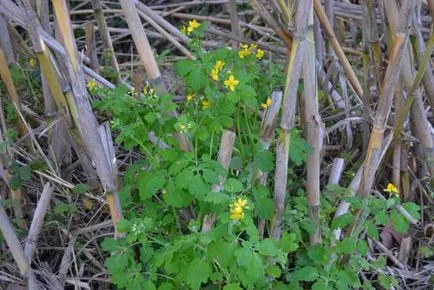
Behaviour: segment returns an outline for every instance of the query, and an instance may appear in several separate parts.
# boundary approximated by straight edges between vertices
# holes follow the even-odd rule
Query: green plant
[[[170,95],[157,95],[147,87],[133,98],[125,87],[109,90],[92,86],[91,91],[104,97],[96,106],[101,110],[112,113],[112,126],[117,133],[116,141],[126,147],[139,149],[146,157],[127,167],[120,195],[126,218],[118,223],[118,230],[126,234],[125,240],[105,239],[102,246],[110,255],[105,263],[115,285],[127,289],[198,289],[206,285],[213,289],[348,289],[362,286],[358,274],[362,270],[370,270],[384,267],[385,260],[367,261],[368,246],[364,240],[349,236],[340,241],[334,241],[333,230],[350,225],[356,218],[353,211],[334,219],[335,203],[344,200],[351,203],[354,210],[363,207],[367,208],[366,234],[373,239],[378,239],[377,225],[383,225],[391,219],[398,231],[407,230],[408,222],[396,211],[397,199],[384,200],[349,197],[347,190],[336,186],[328,188],[321,202],[323,244],[312,246],[305,244],[314,227],[308,215],[301,168],[311,148],[295,129],[291,135],[289,179],[282,238],[278,241],[267,238],[269,227],[273,220],[275,211],[272,196],[273,181],[259,184],[259,171],[274,173],[274,153],[272,149],[265,149],[260,142],[260,124],[257,114],[258,110],[270,106],[271,102],[268,98],[272,91],[280,89],[283,82],[281,68],[261,61],[263,52],[254,45],[243,45],[239,51],[226,48],[205,52],[197,38],[189,45],[198,60],[181,60],[175,64],[175,70],[185,83],[186,102],[176,104]],[[228,172],[216,161],[220,137],[223,129],[236,131],[236,140]],[[193,150],[188,152],[181,151],[173,136],[176,132],[183,134],[191,140]],[[216,215],[216,222],[209,232],[201,232],[202,222],[206,215]],[[195,24],[183,29],[194,36],[199,36],[204,26]],[[380,274],[372,279],[383,286],[394,283],[389,277]],[[412,204],[403,205],[417,219],[418,209]],[[221,182],[222,176],[226,178],[219,192],[213,191],[212,186]],[[341,257],[351,253],[348,263],[342,263]],[[258,228],[261,222],[265,225],[263,234]],[[363,288],[372,289],[371,283],[364,283]],[[150,131],[158,140],[149,140]],[[176,110],[180,112],[178,116],[169,113]]]

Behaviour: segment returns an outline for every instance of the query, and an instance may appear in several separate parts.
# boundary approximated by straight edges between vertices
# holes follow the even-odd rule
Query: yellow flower
[[[236,78],[232,75],[230,75],[230,76],[226,81],[225,79],[224,84],[229,90],[234,91],[236,86],[238,85],[239,81],[235,79]]]
[[[218,60],[214,66],[214,70],[215,69],[219,71],[222,70],[225,64],[225,62],[220,60]]]
[[[95,79],[91,79],[87,84],[87,87],[89,90],[93,90],[96,86],[97,88],[97,81],[96,83]]]
[[[185,35],[187,34],[187,30],[186,26],[182,26],[181,29],[181,33]]]
[[[252,43],[253,44],[250,44],[249,48],[251,51],[257,48],[257,45]]]
[[[236,209],[232,209],[231,212],[230,218],[234,220],[240,220],[244,219],[244,213],[241,208],[234,208]]]
[[[196,20],[195,19],[191,21],[189,21],[188,25],[189,23],[189,28],[190,26],[193,30],[198,28],[200,27],[200,23]]]
[[[272,102],[272,99],[271,98],[267,98],[266,102],[261,104],[261,107],[264,109],[269,108],[267,107],[271,106]]]
[[[219,72],[217,69],[213,68],[211,74],[212,79],[215,81],[217,81],[219,78],[218,74]]]
[[[187,103],[189,103],[193,100],[194,96],[195,95],[190,94],[186,96]]]
[[[250,54],[249,50],[245,50],[243,49],[239,51],[239,56],[242,60],[243,59],[248,55]]]
[[[209,101],[202,101],[202,109],[206,109],[209,108],[210,104]]]
[[[389,184],[387,185],[386,189],[383,190],[386,192],[388,192],[398,194],[399,192],[396,186],[391,183],[387,183]]]
[[[180,132],[184,132],[186,128],[187,127],[183,124],[182,124],[178,127],[180,127]]]
[[[241,48],[239,52],[239,56],[242,60],[243,59],[248,55],[250,54],[250,50],[248,45],[246,44],[241,44]]]
[[[240,198],[238,198],[234,203],[230,205],[231,210],[230,211],[231,215],[230,216],[231,219],[236,220],[240,220],[244,219],[244,209],[248,209],[247,204],[247,200]]]
[[[256,58],[260,60],[262,59],[264,55],[264,51],[262,49],[258,49],[255,56],[256,56]]]
[[[35,67],[36,65],[36,60],[34,58],[30,58],[29,63],[32,67]]]
[[[247,200],[240,198],[238,198],[238,200],[234,202],[233,206],[243,208],[249,208],[245,206],[248,204],[247,203]]]

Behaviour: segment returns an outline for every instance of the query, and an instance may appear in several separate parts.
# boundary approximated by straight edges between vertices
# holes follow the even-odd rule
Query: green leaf
[[[210,266],[207,262],[203,261],[199,258],[195,258],[190,264],[188,268],[187,275],[185,278],[186,283],[191,286],[192,289],[200,289],[201,284],[207,281],[209,277],[209,276],[212,272],[212,270]]]
[[[269,198],[263,197],[264,198],[259,198],[255,204],[255,206],[258,216],[262,219],[271,219],[273,215],[274,209],[274,205],[273,200]]]
[[[232,156],[231,162],[229,168],[233,170],[241,170],[242,168],[242,161],[240,157],[238,156],[234,156],[233,158]]]
[[[281,276],[281,270],[279,266],[275,265],[271,265],[266,268],[266,270],[267,274],[276,279],[277,278]]]
[[[353,215],[349,212],[346,213],[335,218],[333,220],[331,227],[331,229],[343,228],[352,223],[353,219]]]
[[[194,176],[189,185],[188,189],[191,195],[202,201],[205,197],[207,193],[211,190],[211,186],[205,183],[200,175],[195,175],[197,176]]]
[[[172,206],[176,208],[182,208],[188,206],[191,202],[193,197],[186,192],[184,190],[175,188],[174,186],[169,183],[162,195],[165,202],[170,206]]]
[[[258,246],[256,248],[260,254],[267,256],[275,256],[279,253],[279,249],[278,248],[273,240],[267,238],[259,242]]]
[[[298,135],[297,131],[295,129],[291,131],[290,140],[289,152],[289,156],[296,166],[300,166],[303,162],[307,160],[307,155],[312,151],[312,147],[302,138]]]
[[[215,184],[219,183],[220,180],[218,175],[214,170],[204,169],[203,172],[203,177],[206,182],[210,184]]]
[[[266,172],[271,171],[274,167],[274,158],[273,154],[270,151],[266,150],[262,150],[264,151],[260,151],[255,155],[254,160],[255,164],[261,171]]]
[[[409,227],[409,225],[407,221],[401,214],[396,211],[395,211],[391,213],[390,217],[392,221],[393,226],[397,232],[401,233],[405,233],[408,231]]]
[[[127,232],[131,229],[132,225],[133,224],[129,221],[124,219],[118,221],[117,226],[118,231],[123,233]]]
[[[243,184],[239,181],[238,180],[233,178],[230,178],[226,180],[224,184],[224,188],[227,192],[234,193],[241,192],[243,189]]]
[[[197,92],[208,84],[208,78],[206,72],[201,68],[197,66],[195,66],[193,70],[189,73],[186,79],[187,84],[193,91]]]
[[[208,193],[205,198],[205,201],[208,202],[216,204],[222,204],[229,203],[229,202],[231,199],[228,195],[222,192],[214,192],[212,191]]]
[[[306,266],[302,268],[297,270],[290,275],[297,281],[303,281],[312,282],[316,280],[319,276],[316,268],[312,266]]]
[[[308,249],[307,253],[308,253],[309,258],[316,264],[318,264],[320,265],[326,262],[328,257],[325,248],[319,245],[311,245]]]
[[[158,290],[171,290],[175,289],[173,285],[171,283],[167,282],[163,282],[158,288]]]
[[[112,252],[116,250],[118,247],[118,241],[113,239],[114,238],[105,238],[101,244],[102,247],[104,251]]]
[[[365,224],[365,228],[366,226],[368,236],[374,240],[378,240],[379,238],[378,230],[376,226],[370,221],[367,221]]]
[[[148,199],[154,195],[157,191],[163,188],[166,182],[166,179],[163,173],[158,173],[142,172],[139,174],[138,181],[138,187],[141,200],[144,201]]]
[[[352,253],[356,248],[356,239],[354,238],[345,238],[345,239],[341,241],[338,245],[338,247],[342,253],[347,254]]]
[[[419,212],[420,210],[420,206],[412,202],[406,202],[408,203],[403,203],[402,206],[411,216],[417,220],[421,219],[420,218],[420,214]]]
[[[326,284],[324,280],[319,280],[317,281],[313,284],[311,289],[314,290],[320,290],[327,289],[327,288]]]
[[[23,181],[27,181],[30,180],[31,176],[31,170],[30,166],[22,166],[24,167],[20,167],[19,172],[20,177]]]
[[[176,74],[180,76],[184,76],[190,72],[193,68],[193,61],[189,60],[181,60],[177,62],[174,64]]]
[[[175,179],[176,187],[180,189],[187,189],[190,183],[191,183],[194,176],[194,175],[191,169],[189,168],[188,168],[184,170],[179,174],[177,175]]]
[[[86,184],[81,183],[77,185],[71,190],[75,193],[76,193],[80,194],[85,193],[89,191],[89,186]]]
[[[379,211],[374,214],[375,225],[386,225],[388,221],[388,219],[387,215],[385,211]]]
[[[284,232],[281,238],[279,246],[284,252],[288,253],[293,252],[298,249],[299,246],[298,245],[296,242],[297,237],[295,233],[292,233]]]
[[[239,285],[238,283],[230,283],[232,284],[228,284],[223,287],[223,290],[242,290],[242,289]]]

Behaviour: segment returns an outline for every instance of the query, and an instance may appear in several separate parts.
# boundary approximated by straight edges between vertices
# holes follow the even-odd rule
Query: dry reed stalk
[[[280,26],[280,25],[267,10],[261,2],[262,1],[256,0],[250,0],[250,2],[257,13],[259,13],[262,18],[267,22],[267,24],[271,26],[275,32],[285,43],[287,47],[291,47],[291,38],[285,29]],[[289,12],[289,11],[285,13],[291,14]]]
[[[310,5],[309,20],[306,33],[306,51],[303,64],[304,96],[304,113],[307,141],[314,150],[307,156],[307,181],[306,185],[309,216],[315,224],[315,232],[310,235],[310,244],[317,244],[321,243],[320,219],[320,179],[321,153],[323,146],[324,133],[325,129],[318,110],[318,91],[316,69],[314,34],[313,33],[313,21],[314,17],[312,4]]]
[[[47,182],[44,187],[36,208],[35,212],[33,216],[32,221],[27,237],[25,245],[24,252],[29,261],[32,260],[33,254],[36,249],[38,237],[41,230],[42,226],[49,204],[52,195],[54,191],[54,187],[48,182]]]
[[[342,158],[335,158],[333,161],[333,162],[329,177],[327,184],[339,184],[339,182],[342,176],[345,166],[345,160]]]
[[[89,21],[86,25],[86,30],[85,28],[86,36],[86,52],[85,50],[86,55],[90,60],[90,65],[93,70],[98,73],[100,68],[99,66],[97,53],[96,48],[95,36],[93,23]]]
[[[0,46],[3,50],[4,53],[7,60],[7,64],[10,65],[11,63],[15,63],[15,56],[13,50],[12,43],[8,29],[8,24],[5,19],[3,15],[0,13]]]
[[[348,188],[349,190],[350,196],[355,196],[359,190],[362,176],[364,170],[362,165],[358,170],[352,180]],[[381,147],[381,151],[379,157],[375,162],[374,167],[379,167],[379,166],[383,159],[392,141],[394,134],[390,134],[385,137],[382,143]],[[350,203],[342,200],[339,204],[334,216],[334,218],[341,216],[346,213],[347,213],[350,207]],[[333,230],[333,234],[336,240],[339,240],[341,235],[342,230],[340,228]]]
[[[334,0],[325,0],[324,3],[324,9],[330,24],[333,30],[334,22]],[[327,53],[331,53],[332,51],[332,47],[330,42],[327,42],[326,45],[326,51]]]
[[[278,91],[271,94],[272,105],[265,110],[261,125],[261,135],[260,140],[261,146],[263,150],[267,150],[270,148],[272,140],[274,137],[275,125],[280,109],[282,98],[282,92]],[[257,175],[259,178],[259,183],[263,185],[267,185],[268,172],[263,172],[260,170],[258,170]],[[265,236],[264,235],[265,225],[265,220],[260,220],[258,223],[258,229],[261,237]]]
[[[322,6],[320,0],[314,0],[314,8],[319,20],[323,27],[323,31],[326,37],[329,41],[347,77],[349,82],[353,88],[358,97],[363,98],[363,90],[357,77],[351,65],[345,55],[345,54],[336,37],[334,31]]]
[[[282,115],[280,125],[280,131],[276,147],[276,164],[275,171],[274,198],[275,212],[272,223],[270,236],[277,240],[280,239],[285,198],[286,194],[288,165],[289,156],[290,132],[294,125],[296,103],[297,99],[297,91],[301,68],[303,60],[305,47],[305,33],[309,16],[310,8],[312,1],[299,1],[297,6],[294,25],[293,38],[287,68],[287,72],[283,97],[282,108]]]
[[[419,66],[423,64],[425,66],[418,69],[424,71],[422,80],[426,95],[429,102],[432,107],[434,107],[434,76],[432,72],[433,70],[431,65],[431,61],[424,62],[422,57],[425,51],[429,51],[430,48],[426,46],[425,42],[419,27],[419,21],[417,21],[416,16],[413,16],[413,23],[412,27],[416,34],[412,37],[415,41],[414,40],[413,52],[415,53],[416,59],[419,64]],[[432,32],[430,36],[429,42],[433,43],[432,42],[434,38],[434,33]]]
[[[51,128],[48,132],[49,152],[51,158],[59,169],[62,165],[66,165],[70,164],[71,154],[70,139],[64,118],[59,118],[57,122]],[[41,74],[42,89],[44,100],[45,115],[51,117],[56,116],[56,103],[50,90],[49,85],[44,74]],[[48,34],[52,34],[52,28],[50,23],[49,6],[48,0],[39,0],[37,3],[37,11],[41,26]]]
[[[217,161],[221,164],[223,168],[227,171],[229,167],[232,155],[233,147],[236,135],[233,131],[224,130],[221,138]],[[209,214],[204,217],[202,225],[202,232],[209,232],[213,226],[216,220],[216,214]],[[225,176],[220,176],[220,183],[212,185],[212,191],[217,193],[221,191],[223,185],[226,178]]]
[[[119,77],[119,67],[113,47],[112,41],[108,30],[107,25],[104,14],[102,9],[101,0],[92,0],[92,5],[97,23],[102,42],[103,43],[104,53],[108,53],[109,54],[112,65],[112,66],[116,71],[118,74],[118,79]]]
[[[0,229],[18,268],[19,268],[20,274],[28,280],[28,288],[32,290],[40,288],[34,275],[33,271],[30,266],[29,261],[24,253],[23,249],[14,229],[1,202],[0,203]]]
[[[138,0],[136,4],[137,9],[145,14],[166,30],[171,34],[175,36],[183,42],[186,43],[190,42],[192,40],[187,36],[183,34],[182,34],[178,28],[174,26],[166,20],[158,13],[154,11],[150,8]],[[202,19],[196,19],[200,21]]]
[[[400,13],[401,25],[399,30],[396,30],[395,37],[395,42],[385,76],[383,86],[383,94],[379,100],[377,110],[375,113],[373,128],[371,134],[367,152],[363,167],[363,174],[359,190],[359,195],[362,199],[366,199],[369,195],[374,181],[376,172],[378,168],[377,161],[381,154],[381,144],[383,143],[384,135],[394,96],[401,69],[401,63],[407,42],[408,36],[406,29],[409,23],[413,5],[412,0],[408,1],[404,1]],[[365,219],[365,211],[362,209],[356,213],[357,219],[351,227],[348,235],[358,235],[360,227]]]
[[[150,17],[146,14],[139,10],[138,9],[138,14],[147,22],[166,38],[168,40],[186,56],[192,60],[196,59],[196,57],[192,55],[190,51],[186,48],[175,38],[169,33]]]
[[[231,26],[232,34],[236,36],[237,37],[242,37],[240,30],[240,26],[239,19],[237,12],[237,5],[236,0],[229,0],[229,1],[227,5],[230,15]],[[232,42],[232,47],[233,49],[237,49],[239,44],[235,41]]]
[[[411,107],[411,119],[416,136],[420,142],[422,156],[419,156],[419,160],[427,160],[429,161],[434,160],[434,143],[430,131],[431,126],[424,107],[421,91],[412,85],[418,85],[415,76],[414,69],[410,57],[411,54],[409,46],[403,56],[403,62],[401,74],[403,79],[405,82],[404,84],[408,92],[411,92],[414,96],[414,100]],[[402,19],[398,12],[398,8],[396,2],[390,0],[386,0],[385,2],[386,13],[388,17],[392,32],[395,33],[400,30],[399,21]],[[431,176],[431,184],[434,184],[434,162],[426,162]],[[423,76],[425,71],[423,68],[419,70],[421,72],[420,76]],[[421,65],[427,65],[427,62],[422,62]]]
[[[67,6],[65,0],[60,0],[53,3],[56,18],[64,43],[66,52],[68,57],[67,62],[68,71],[64,72],[68,74],[73,95],[66,94],[69,107],[75,124],[79,129],[82,139],[87,151],[92,159],[95,163],[97,173],[100,181],[105,193],[107,193],[107,199],[115,228],[118,221],[123,218],[122,210],[120,204],[117,191],[118,187],[116,181],[113,177],[110,168],[111,161],[107,159],[107,157],[102,149],[103,145],[102,141],[99,135],[95,134],[98,130],[98,124],[91,107],[86,89],[86,84],[81,64],[78,59],[77,50]],[[120,236],[116,229],[115,234],[115,238]]]

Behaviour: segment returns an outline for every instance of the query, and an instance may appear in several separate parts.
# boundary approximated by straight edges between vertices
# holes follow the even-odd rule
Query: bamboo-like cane
[[[71,82],[71,86],[73,94],[67,94],[67,100],[74,122],[79,129],[87,151],[95,163],[98,176],[102,186],[107,195],[107,199],[112,216],[112,220],[116,228],[117,223],[123,216],[117,194],[118,185],[115,179],[114,179],[110,170],[110,162],[102,149],[103,145],[101,138],[94,132],[98,132],[98,125],[89,102],[89,98],[87,92],[82,67],[78,60],[77,51],[74,37],[66,3],[64,0],[54,1],[53,5],[60,32],[62,35],[66,52],[68,56],[67,65],[68,63],[68,74]],[[116,229],[115,234],[115,238],[120,237]]]
[[[330,24],[333,30],[334,22],[334,0],[325,0],[324,3],[324,9]],[[328,41],[326,44],[326,52],[329,53],[333,50],[332,49],[330,42]]]
[[[431,126],[424,108],[421,91],[413,87],[415,77],[414,70],[411,63],[410,56],[410,51],[408,47],[405,53],[403,55],[403,64],[401,73],[407,90],[414,93],[414,100],[411,109],[411,119],[414,124],[413,126],[416,136],[419,140],[424,156],[420,156],[420,160],[434,160],[434,143],[430,131]],[[399,14],[397,5],[395,1],[388,0],[383,3],[385,3],[386,11],[392,31],[395,33],[400,30],[399,22],[401,19]],[[431,182],[434,186],[434,162],[428,162],[428,167],[431,177]],[[421,70],[422,76],[426,70]],[[421,65],[427,65],[424,61]]]
[[[70,138],[68,134],[67,124],[62,117],[48,131],[48,141],[50,150],[49,151],[51,157],[59,168],[62,164],[66,165],[70,163],[71,153]],[[41,77],[42,88],[44,99],[45,116],[56,116],[56,103],[50,90],[49,85],[44,74],[42,74]],[[49,0],[41,0],[37,2],[37,12],[42,27],[48,34],[52,34],[52,28],[50,23]]]
[[[383,85],[384,89],[383,94],[378,103],[378,108],[375,114],[374,121],[374,125],[371,134],[367,152],[363,167],[363,174],[359,191],[360,198],[367,198],[371,191],[377,169],[376,162],[381,154],[381,146],[384,137],[384,133],[391,108],[396,87],[401,69],[401,63],[407,42],[408,36],[406,32],[406,28],[409,23],[413,4],[411,0],[409,1],[404,1],[400,13],[401,25],[401,29],[396,31],[395,38],[395,43],[392,52],[391,58],[388,65]],[[357,219],[350,228],[349,235],[359,234],[359,228],[365,218],[365,211],[362,209],[357,212]]]
[[[150,17],[146,14],[139,10],[138,11],[139,15],[147,22],[159,32],[186,56],[193,60],[197,58],[176,39],[169,33],[165,30],[156,22]]]
[[[304,91],[304,112],[307,141],[314,150],[307,156],[307,196],[309,216],[315,224],[315,232],[310,235],[310,244],[317,244],[321,243],[320,221],[320,177],[321,155],[323,144],[324,133],[325,129],[318,110],[318,91],[315,60],[315,48],[313,30],[313,7],[311,7],[306,35],[306,53],[304,57],[303,67]]]
[[[181,33],[179,29],[171,24],[156,12],[151,9],[141,2],[137,0],[136,5],[137,9],[145,14],[151,18],[162,27],[170,33],[180,39],[183,43],[187,43],[191,41],[191,39],[187,36]]]
[[[263,150],[267,150],[271,147],[271,142],[274,136],[275,126],[280,109],[282,98],[282,91],[277,91],[272,93],[271,98],[272,102],[271,106],[266,109],[261,125],[261,135],[260,140],[261,146]],[[265,185],[267,184],[268,172],[263,172],[260,170],[258,170],[259,182],[260,184]],[[260,236],[263,237],[265,228],[265,220],[260,220],[258,223],[258,228]]]
[[[351,85],[358,96],[358,97],[362,98],[363,94],[363,90],[357,77],[353,70],[340,45],[336,37],[332,27],[321,3],[320,0],[314,0],[314,8],[317,15],[323,27],[326,38],[328,38],[333,49]]]
[[[1,202],[0,203],[0,229],[12,255],[19,269],[22,276],[28,279],[28,288],[32,290],[35,289],[40,289],[33,271],[30,266],[29,261],[24,253],[23,249],[19,240],[11,223]]]
[[[432,72],[432,67],[430,61],[424,63],[425,67],[424,68],[423,80],[422,78],[424,88],[428,99],[432,107],[434,107],[434,76]],[[412,27],[415,32],[415,37],[417,40],[417,45],[414,50],[416,58],[420,64],[423,61],[422,56],[427,49],[424,39],[420,30],[418,21],[417,21],[415,16],[413,16],[413,23]],[[430,42],[433,37],[434,39],[434,34],[431,32]],[[419,68],[420,71],[423,68]]]
[[[237,14],[237,5],[236,0],[229,0],[228,4],[227,5],[230,15],[231,22],[231,26],[232,34],[236,36],[237,37],[241,37],[239,18]],[[232,47],[233,49],[237,49],[238,47],[238,43],[235,41],[232,42]]]
[[[155,89],[158,94],[162,95],[168,93],[164,83],[159,69],[147,37],[141,22],[133,0],[126,0],[120,2],[126,20],[141,60],[150,79],[151,84]],[[176,133],[174,137],[177,139],[180,148],[185,151],[190,151],[191,147],[190,143],[184,135],[180,133]],[[176,112],[171,112],[172,115],[176,115]]]
[[[12,46],[12,44],[10,36],[8,29],[8,25],[3,15],[0,12],[0,46],[3,50],[4,53],[7,60],[7,64],[10,65],[10,64],[15,62],[15,58]]]
[[[37,205],[27,237],[24,252],[27,258],[30,260],[32,259],[34,251],[35,251],[39,234],[42,227],[43,221],[48,208],[51,197],[54,191],[54,187],[49,183],[47,182],[44,187],[40,198]]]
[[[92,22],[88,22],[86,25],[86,55],[90,60],[90,65],[93,70],[97,72],[99,72],[99,66],[96,48],[94,26]]]
[[[351,196],[355,196],[359,189],[363,171],[363,164],[358,170],[352,180],[348,188]],[[394,134],[390,134],[385,137],[382,143],[381,148],[381,152],[379,157],[372,166],[378,167],[382,161],[392,141]],[[336,218],[343,215],[348,212],[351,204],[345,201],[341,201],[339,204],[334,216]],[[333,234],[336,240],[339,240],[341,235],[342,230],[340,228],[333,230]]]
[[[295,26],[293,34],[294,35],[287,67],[287,75],[286,79],[282,105],[282,115],[280,125],[280,135],[276,147],[276,167],[275,172],[274,195],[275,212],[271,229],[271,236],[275,239],[280,239],[287,183],[288,161],[289,157],[290,131],[293,127],[294,123],[296,102],[297,98],[297,90],[304,53],[305,43],[305,33],[309,16],[310,8],[312,1],[298,1],[295,19]]]
[[[221,164],[223,168],[227,171],[229,167],[232,155],[233,147],[236,135],[233,131],[224,130],[221,138],[217,161]],[[204,217],[202,225],[202,232],[206,232],[210,231],[214,224],[216,219],[216,214],[209,214]],[[222,188],[224,182],[226,178],[225,176],[219,176],[220,180],[219,184],[212,185],[212,192],[220,192]]]
[[[262,1],[256,0],[250,0],[250,2],[257,13],[259,13],[264,20],[271,26],[279,37],[284,41],[287,46],[287,47],[291,47],[291,38],[285,29],[282,28],[279,24],[267,10],[261,2]],[[288,11],[285,13],[290,14]]]
[[[99,33],[101,37],[103,45],[104,51],[104,52],[109,54],[113,68],[115,69],[118,74],[118,78],[119,76],[119,67],[113,47],[112,43],[103,12],[101,2],[101,0],[92,0],[92,4],[94,11],[99,30]]]

